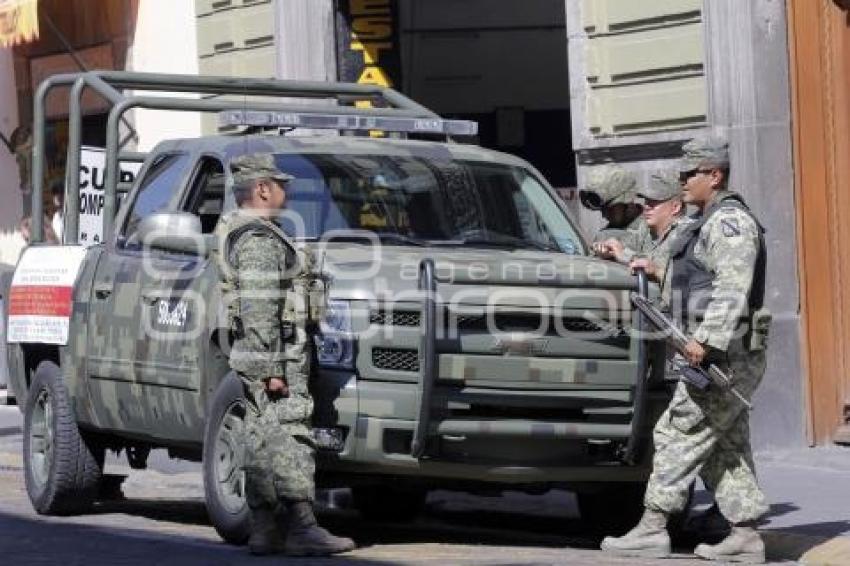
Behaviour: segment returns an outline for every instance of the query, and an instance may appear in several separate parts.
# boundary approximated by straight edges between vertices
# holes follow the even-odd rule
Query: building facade
[[[844,217],[850,210],[845,171],[850,164],[850,31],[845,0],[532,0],[520,4],[513,0],[288,0],[114,0],[93,6],[83,0],[42,0],[38,2],[40,39],[0,52],[0,127],[5,134],[31,119],[32,91],[45,74],[89,67],[317,80],[345,80],[392,86],[445,116],[473,119],[480,123],[479,143],[528,158],[569,200],[593,164],[614,161],[636,171],[643,180],[651,169],[673,166],[684,141],[702,132],[724,133],[732,142],[732,185],[741,192],[765,226],[769,253],[767,302],[774,316],[767,375],[757,395],[753,416],[754,442],[760,448],[850,441],[850,252],[841,244],[850,240]],[[137,110],[132,120],[136,147],[145,150],[162,138],[216,131],[212,120]],[[13,232],[22,206],[15,164],[8,151],[0,150],[0,192],[0,240]],[[63,119],[67,109],[51,108],[55,171],[61,170]],[[102,108],[96,99],[87,101],[92,145],[98,145]],[[571,203],[580,225],[591,234],[600,219]]]

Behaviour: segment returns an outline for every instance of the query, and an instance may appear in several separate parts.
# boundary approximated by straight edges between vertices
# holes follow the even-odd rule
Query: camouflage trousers
[[[315,445],[310,432],[310,419],[313,408],[312,398],[302,393],[292,393],[288,398],[272,399],[261,389],[257,388],[251,394],[254,402],[248,401],[245,422],[245,455],[244,468],[246,479],[246,497],[249,507],[255,508],[266,506],[274,507],[280,500],[301,501],[313,501],[315,494]]]
[[[670,514],[684,510],[689,496],[689,488],[699,474],[708,489],[712,491],[723,515],[733,524],[756,520],[768,510],[766,499],[757,482],[750,444],[749,415],[746,408],[734,395],[714,387],[701,391],[680,381],[671,402],[656,424],[653,435],[654,445],[653,469],[645,495],[645,507]],[[747,352],[739,339],[730,345],[726,363],[720,365],[733,381],[737,389],[749,400],[763,377],[765,365],[765,351]]]

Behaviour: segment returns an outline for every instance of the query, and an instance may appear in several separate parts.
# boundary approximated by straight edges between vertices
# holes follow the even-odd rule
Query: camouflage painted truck
[[[350,486],[354,505],[367,517],[401,520],[417,514],[430,488],[492,493],[507,489],[538,493],[557,486],[576,491],[585,519],[608,523],[636,512],[648,474],[649,430],[667,398],[657,346],[634,335],[644,322],[629,304],[629,292],[651,293],[645,281],[617,265],[589,257],[586,244],[545,179],[523,159],[457,141],[476,134],[475,123],[443,119],[391,89],[358,85],[106,72],[51,76],[37,90],[34,114],[34,240],[16,266],[7,304],[10,380],[25,416],[24,455],[27,492],[37,512],[47,514],[84,513],[97,500],[106,450],[124,451],[132,468],[143,468],[151,448],[166,448],[170,457],[202,462],[208,515],[223,538],[237,544],[247,537],[239,436],[244,407],[240,382],[227,365],[229,334],[217,282],[214,229],[221,215],[234,208],[228,162],[236,156],[260,151],[272,153],[279,168],[294,175],[282,224],[305,246],[314,246],[330,279],[328,310],[317,337],[314,387],[319,486]],[[102,239],[80,245],[80,96],[89,89],[111,103],[106,135]],[[65,230],[62,245],[44,244],[42,214],[46,95],[59,86],[71,87]],[[212,113],[231,130],[223,135],[162,141],[146,157],[123,151],[119,129],[125,112],[133,108]],[[128,189],[119,180],[119,161],[144,159],[136,181]],[[231,97],[146,96],[148,90]],[[329,135],[292,136],[299,127]],[[354,100],[369,100],[372,108],[354,107]]]

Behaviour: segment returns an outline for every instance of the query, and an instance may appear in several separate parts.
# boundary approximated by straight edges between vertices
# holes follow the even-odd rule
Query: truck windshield
[[[584,250],[580,238],[551,195],[531,173],[523,168],[495,163],[390,155],[302,154],[278,154],[274,157],[279,168],[295,177],[288,192],[287,209],[280,221],[289,233],[310,238],[320,238],[330,231],[335,231],[335,237],[345,238],[346,231],[352,231],[352,238],[363,231],[373,232],[383,243],[394,245],[429,245],[525,248],[557,251],[578,255]]]

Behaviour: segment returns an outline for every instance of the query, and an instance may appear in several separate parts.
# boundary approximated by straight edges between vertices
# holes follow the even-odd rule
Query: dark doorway
[[[481,145],[521,156],[538,168],[555,187],[575,186],[576,176],[571,137],[565,8],[564,0],[530,0],[523,2],[512,0],[413,0],[398,3],[402,66],[402,84],[394,85],[415,100],[447,117],[471,119],[479,123]]]

